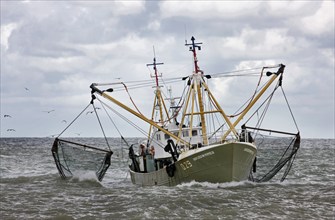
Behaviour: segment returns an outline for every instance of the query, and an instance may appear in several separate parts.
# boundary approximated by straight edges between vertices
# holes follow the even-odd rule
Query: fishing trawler
[[[222,183],[226,182],[250,180],[260,182],[271,180],[285,165],[285,170],[281,180],[285,179],[291,167],[300,145],[300,133],[292,133],[261,128],[249,126],[245,124],[240,125],[242,120],[258,102],[270,85],[277,81],[276,89],[281,86],[285,65],[281,64],[269,67],[262,67],[260,79],[264,76],[263,70],[277,68],[275,72],[266,72],[268,79],[263,86],[259,86],[240,112],[234,115],[227,115],[211,91],[207,81],[211,79],[211,75],[207,75],[199,68],[197,54],[197,50],[201,49],[201,43],[196,43],[195,38],[191,37],[191,43],[184,43],[192,53],[194,69],[192,73],[180,79],[186,82],[184,91],[177,106],[174,98],[170,97],[170,108],[168,108],[163,97],[159,80],[159,75],[157,66],[164,63],[157,63],[155,56],[152,64],[146,64],[154,67],[155,93],[151,117],[147,117],[139,111],[137,107],[134,109],[128,106],[113,96],[114,88],[102,89],[102,87],[116,84],[94,83],[90,86],[92,97],[90,104],[94,105],[97,95],[102,97],[148,124],[149,130],[144,143],[129,145],[129,158],[131,162],[129,169],[131,180],[135,185],[148,186],[161,185],[172,186],[193,181],[199,182]],[[254,178],[252,174],[256,169],[257,148],[255,138],[260,131],[291,135],[293,139],[275,166],[261,178]],[[62,177],[67,177],[72,173],[63,148],[73,145],[77,148],[83,148],[98,151],[93,147],[64,140],[57,137],[52,148],[53,155],[58,169]],[[101,181],[110,164],[111,150],[104,151],[97,149],[105,156],[100,160],[96,174]],[[68,170],[68,175],[63,171]]]

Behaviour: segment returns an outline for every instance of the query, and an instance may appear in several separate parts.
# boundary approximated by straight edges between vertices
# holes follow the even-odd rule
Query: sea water
[[[218,184],[193,182],[172,187],[142,187],[133,185],[130,180],[128,169],[127,152],[118,150],[121,144],[118,139],[112,140],[113,154],[112,163],[102,182],[97,181],[94,172],[85,172],[66,180],[61,179],[55,166],[51,152],[53,139],[47,138],[0,138],[0,168],[1,176],[0,219],[335,219],[335,139],[303,139],[291,171],[284,182],[274,181],[263,183],[255,183],[247,181]],[[85,142],[93,144],[104,140],[86,138]]]

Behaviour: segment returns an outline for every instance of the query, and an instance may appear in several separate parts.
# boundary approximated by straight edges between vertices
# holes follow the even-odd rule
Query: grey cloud
[[[323,122],[335,118],[331,114],[334,110],[334,12],[324,21],[318,14],[327,12],[323,1],[298,1],[282,3],[274,1],[241,7],[245,12],[234,6],[222,8],[219,1],[215,1],[218,9],[212,13],[210,5],[197,8],[198,13],[189,14],[193,7],[186,8],[191,5],[178,3],[181,9],[185,7],[185,11],[168,7],[172,2],[161,2],[149,1],[132,4],[123,1],[111,2],[46,1],[25,3],[14,1],[1,1],[1,26],[12,23],[18,24],[8,39],[8,51],[1,45],[1,107],[6,111],[14,111],[26,126],[32,123],[25,112],[52,106],[58,109],[57,114],[65,116],[67,112],[71,112],[89,97],[89,83],[97,81],[101,82],[110,81],[115,77],[121,77],[125,80],[134,79],[149,79],[149,71],[144,64],[151,62],[153,57],[152,46],[156,47],[156,56],[166,65],[159,67],[166,77],[185,76],[192,71],[191,54],[184,45],[184,41],[194,35],[198,41],[203,42],[203,48],[199,55],[199,65],[207,73],[212,74],[232,70],[241,66],[271,63],[286,63],[285,87],[292,97],[295,113],[300,115],[300,120],[304,120],[304,115],[310,118],[310,112],[316,112],[320,106],[327,109],[325,115],[317,114],[315,121]],[[314,134],[314,130],[323,129],[304,122],[304,129],[309,136],[332,136],[334,131],[329,125],[326,134]],[[244,93],[239,85],[248,85],[233,80],[228,86],[230,95]],[[15,135],[27,135],[38,136],[45,125],[41,124],[39,130],[30,129],[29,133],[17,128]],[[24,92],[24,87],[30,88],[30,96]],[[20,106],[26,108],[21,113],[17,110]],[[330,31],[324,28],[328,21]],[[318,24],[323,27],[318,30]]]

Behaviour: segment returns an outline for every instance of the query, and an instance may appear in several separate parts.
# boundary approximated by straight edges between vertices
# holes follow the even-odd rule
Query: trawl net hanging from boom
[[[110,165],[111,161],[111,156],[113,152],[85,145],[62,139],[56,138],[53,144],[52,151],[53,156],[59,173],[62,178],[72,177],[73,176],[81,171],[94,171],[99,181],[103,181],[102,180],[105,174]]]
[[[289,137],[283,138],[273,138],[263,139],[261,144],[259,144],[257,161],[254,162],[254,170],[250,173],[249,180],[256,182],[265,182],[269,181],[275,177],[284,167],[285,169],[281,175],[280,182],[284,181],[289,172],[291,168],[297,153],[300,147],[300,136],[299,132],[289,139]],[[252,173],[256,172],[256,164],[257,162],[257,167],[261,167],[261,169],[257,171],[258,175]],[[271,152],[271,156],[269,156],[269,152]],[[252,129],[251,126],[247,128]],[[264,129],[258,129],[261,130],[266,130]],[[276,132],[275,130],[271,132]],[[279,133],[284,133],[283,131]],[[253,176],[256,175],[257,177]]]

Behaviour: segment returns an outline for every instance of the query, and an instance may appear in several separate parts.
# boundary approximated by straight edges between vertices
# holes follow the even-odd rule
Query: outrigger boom
[[[112,89],[105,90],[103,91],[97,88],[96,85],[98,84],[94,83],[89,87],[93,90],[91,91],[92,95],[96,92],[102,96],[103,97],[107,99],[126,110],[127,111],[141,119],[160,130],[169,135],[176,140],[186,145],[186,146],[190,146],[190,144],[182,139],[178,137],[153,121],[149,119],[143,115],[135,111],[114,98],[105,92],[112,92]]]
[[[280,63],[278,71],[275,73],[268,72],[267,74],[268,76],[273,75],[272,77],[266,84],[251,101],[241,114],[232,125],[233,128],[236,128],[235,127],[243,118],[254,105],[264,93],[268,88],[275,80],[279,75],[283,74],[285,67],[285,65],[281,64]],[[222,137],[221,139],[222,141],[226,139],[230,132],[235,130],[229,129]],[[263,69],[262,72],[264,69],[263,67]]]

